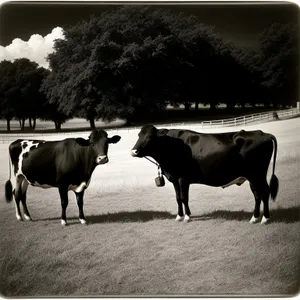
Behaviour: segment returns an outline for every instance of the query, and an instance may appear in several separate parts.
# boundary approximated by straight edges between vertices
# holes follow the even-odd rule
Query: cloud
[[[0,46],[0,61],[4,60],[8,60],[12,61],[18,58],[26,58],[37,63],[41,66],[48,68],[49,64],[46,60],[47,55],[53,52],[54,39],[64,39],[63,33],[63,29],[61,27],[57,27],[52,30],[52,32],[44,37],[38,34],[33,34],[28,41],[24,41],[19,38],[14,39],[11,44],[5,47]]]

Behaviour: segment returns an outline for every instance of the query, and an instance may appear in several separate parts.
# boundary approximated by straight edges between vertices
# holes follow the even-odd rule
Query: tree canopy
[[[294,104],[296,99],[299,99],[299,28],[294,24],[290,23],[284,24],[274,23],[263,31],[260,36],[261,61],[262,85],[267,89],[275,104],[291,105]]]
[[[48,58],[50,69],[39,68],[37,64],[26,59],[18,59],[13,62],[5,61],[0,62],[0,118],[5,119],[9,130],[9,122],[14,117],[22,120],[24,129],[24,120],[28,118],[33,121],[37,118],[54,121],[57,130],[70,117],[83,117],[90,121],[91,127],[95,127],[95,120],[111,121],[117,118],[123,118],[129,121],[140,120],[152,113],[153,115],[166,109],[167,104],[176,105],[183,104],[187,112],[194,103],[196,110],[199,103],[207,105],[214,109],[221,103],[225,103],[230,110],[237,105],[243,106],[261,104],[268,106],[285,106],[294,105],[299,97],[299,28],[294,24],[272,24],[260,33],[260,48],[239,47],[223,39],[212,27],[201,23],[196,17],[177,14],[170,11],[149,6],[133,6],[128,5],[112,11],[102,13],[100,17],[94,17],[64,29],[64,39],[56,40],[53,53],[49,54]]]
[[[0,75],[2,79],[0,85],[0,118],[7,120],[7,129],[10,130],[10,122],[14,117],[19,119],[21,130],[24,130],[25,122],[26,118],[30,120],[30,124],[33,129],[35,128],[36,120],[38,118],[53,120],[55,114],[61,115],[61,113],[57,111],[56,107],[48,103],[48,101],[45,95],[40,89],[42,82],[50,73],[50,71],[38,66],[38,64],[25,58],[17,59],[13,62],[5,61],[0,62]]]
[[[49,55],[49,61],[52,72],[51,80],[46,80],[44,87],[51,102],[56,102],[60,109],[67,114],[84,116],[88,119],[100,117],[105,120],[111,120],[117,117],[129,118],[164,109],[168,102],[195,102],[199,97],[199,89],[208,90],[210,63],[214,54],[214,49],[210,41],[212,37],[212,28],[199,23],[195,18],[179,17],[168,11],[160,10],[155,10],[150,7],[140,7],[130,6],[108,13],[104,13],[98,18],[92,18],[88,21],[84,21],[64,31],[65,39],[56,41],[55,52]],[[53,86],[53,82],[60,83]]]

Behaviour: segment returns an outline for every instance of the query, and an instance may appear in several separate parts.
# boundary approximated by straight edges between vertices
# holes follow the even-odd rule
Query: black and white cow
[[[158,129],[152,125],[144,125],[139,133],[139,137],[130,154],[135,157],[142,157],[149,156],[155,159],[161,167],[163,173],[169,181],[173,183],[176,194],[178,206],[178,213],[176,220],[180,221],[182,220],[189,221],[191,212],[188,204],[190,184],[198,183],[216,187],[227,187],[233,184],[242,185],[247,179],[255,198],[255,207],[250,223],[254,223],[258,222],[260,211],[260,204],[262,199],[264,206],[264,210],[261,222],[263,224],[267,223],[269,219],[269,194],[274,201],[278,191],[278,179],[274,173],[277,153],[277,139],[271,134],[264,133],[261,131],[245,131],[211,134],[200,133],[188,130],[172,129]],[[273,153],[274,149],[273,170],[269,187],[266,179],[268,167]],[[185,212],[184,217],[182,204],[184,204]]]
[[[82,224],[86,224],[83,209],[83,198],[85,189],[88,187],[92,174],[96,166],[107,163],[108,161],[108,144],[116,143],[120,140],[120,136],[116,135],[109,138],[106,131],[102,130],[93,130],[87,140],[80,138],[68,138],[64,140],[58,141],[26,140],[19,139],[10,144],[9,149],[10,159],[12,163],[16,181],[15,189],[13,191],[11,180],[11,166],[9,179],[5,185],[5,194],[7,202],[11,201],[14,194],[17,220],[22,220],[20,209],[20,200],[22,203],[24,211],[24,216],[26,220],[31,220],[26,203],[26,192],[29,185],[45,188],[55,187],[58,188],[61,200],[62,213],[61,218],[62,225],[66,225],[66,209],[68,205],[68,191],[71,190],[75,192],[79,211],[79,219]]]

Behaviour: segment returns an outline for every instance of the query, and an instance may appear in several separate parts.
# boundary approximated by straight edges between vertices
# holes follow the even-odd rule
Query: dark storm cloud
[[[156,7],[170,9],[175,12],[183,12],[184,14],[197,16],[202,23],[213,25],[217,31],[227,39],[231,40],[239,44],[245,44],[256,47],[258,34],[266,27],[274,22],[285,23],[290,22],[299,23],[299,7],[295,4],[284,2],[264,2],[248,3],[244,2],[227,4],[223,2],[193,3],[180,2],[182,3],[150,4]],[[40,34],[43,36],[51,32],[52,29],[59,26],[64,28],[74,24],[83,19],[87,19],[92,15],[99,15],[104,11],[115,9],[122,3],[113,3],[107,4],[91,2],[79,2],[75,3],[63,2],[15,2],[2,5],[0,12],[0,45],[5,46],[11,43],[14,38],[20,38],[23,40],[28,40],[32,34]],[[145,5],[145,3],[139,3],[139,5]]]

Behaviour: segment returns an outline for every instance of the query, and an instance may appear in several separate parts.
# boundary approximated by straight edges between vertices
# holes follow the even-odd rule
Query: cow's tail
[[[9,155],[9,179],[6,181],[5,186],[5,198],[7,203],[8,201],[8,203],[12,201],[13,197],[13,189],[11,181],[11,159]]]
[[[278,191],[279,185],[279,181],[276,175],[275,174],[275,169],[277,153],[277,140],[275,136],[270,134],[272,140],[274,145],[274,150],[273,165],[273,169],[270,181],[270,192],[271,198],[274,202],[275,201]]]

